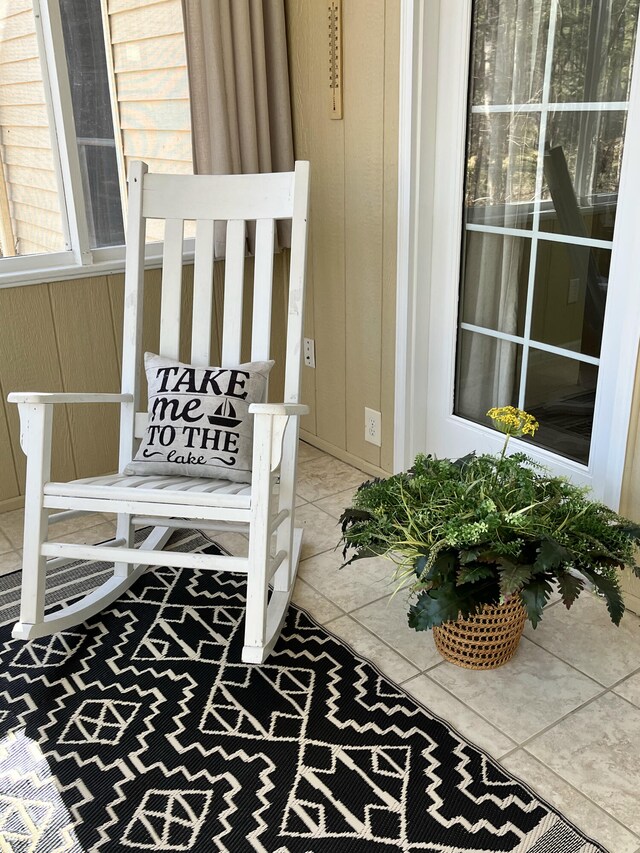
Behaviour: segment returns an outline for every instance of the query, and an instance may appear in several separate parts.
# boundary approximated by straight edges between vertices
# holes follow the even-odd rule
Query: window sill
[[[123,273],[125,268],[124,247],[118,247],[114,249],[99,249],[94,252],[90,263],[80,264],[71,260],[74,255],[70,252],[61,253],[48,259],[52,262],[47,264],[47,255],[24,256],[17,258],[0,259],[0,289],[94,277]],[[144,268],[149,269],[162,267],[162,243],[147,244]],[[185,240],[183,251],[183,263],[193,262],[194,254],[193,240]],[[4,260],[11,264],[11,269],[3,272]],[[54,263],[65,256],[70,260],[66,263]],[[35,266],[34,260],[42,262],[42,266]]]

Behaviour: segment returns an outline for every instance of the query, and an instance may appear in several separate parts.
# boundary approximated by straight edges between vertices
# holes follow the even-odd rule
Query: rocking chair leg
[[[284,551],[287,555],[276,571],[273,577],[273,589],[279,591],[288,592],[291,587],[293,530],[293,519],[289,516],[279,527],[276,534],[276,543],[275,554]]]
[[[244,644],[242,659],[247,662],[261,662],[263,658],[263,650],[266,643],[268,578],[270,531],[267,523],[269,514],[265,512],[257,517],[251,526],[249,540],[249,569],[247,579],[247,597]]]
[[[118,514],[117,518],[116,533],[115,539],[124,540],[124,547],[128,549],[134,547],[134,527],[131,520],[131,516],[127,514]],[[123,562],[116,562],[114,565],[114,576],[119,577],[128,577],[134,570],[134,564]]]
[[[50,478],[51,456],[51,442],[42,440],[43,435],[50,436],[52,423],[52,406],[37,406],[31,414],[30,427],[26,438],[28,451],[26,485],[24,527],[22,588],[20,618],[21,624],[36,624],[44,621],[44,614],[46,587],[46,559],[41,553],[42,544],[48,539],[48,511],[43,505],[43,490],[45,482]]]
[[[286,428],[283,444],[283,460],[281,466],[280,491],[279,496],[280,506],[290,508],[290,514],[279,526],[276,533],[276,554],[284,550],[286,557],[275,573],[273,579],[273,589],[277,591],[289,592],[293,586],[297,569],[297,562],[294,558],[294,518],[296,497],[295,492],[297,451],[298,437],[297,421],[293,420],[289,422]]]

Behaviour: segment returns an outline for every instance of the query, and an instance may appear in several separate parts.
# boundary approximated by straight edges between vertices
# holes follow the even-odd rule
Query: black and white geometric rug
[[[603,851],[478,748],[471,745],[304,612],[292,605],[281,639],[264,666],[241,664],[244,581],[231,575],[165,568],[148,571],[120,601],[79,629],[25,644],[11,639],[9,623],[0,628],[0,849],[22,853],[169,851],[292,853],[449,853],[508,851],[523,853],[593,853]],[[56,577],[54,596],[66,598],[78,577],[95,586],[95,572],[80,563]],[[14,617],[17,575],[1,579],[0,622]],[[198,535],[178,534],[171,547],[205,551],[211,542]]]

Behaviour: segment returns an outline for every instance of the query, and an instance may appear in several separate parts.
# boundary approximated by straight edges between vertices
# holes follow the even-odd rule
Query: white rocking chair
[[[22,448],[27,456],[21,620],[13,628],[13,637],[29,640],[76,626],[117,599],[151,565],[235,571],[248,574],[246,620],[242,660],[260,664],[272,650],[286,615],[299,561],[302,531],[294,528],[295,491],[299,417],[309,408],[299,404],[308,200],[309,163],[297,162],[295,172],[236,176],[195,176],[148,174],[145,163],[133,162],[130,169],[125,281],[122,394],[11,393],[8,401],[19,404]],[[275,220],[292,219],[284,404],[252,403],[254,422],[252,480],[246,485],[207,478],[176,477],[169,487],[166,477],[129,477],[123,473],[146,429],[147,414],[139,412],[144,264],[145,219],[166,219],[162,283],[162,300],[159,354],[177,360],[179,351],[183,229],[184,220],[196,220],[191,363],[200,366],[210,365],[214,222],[227,221],[222,352],[222,368],[240,364],[246,221],[255,221],[255,260],[251,352],[252,360],[269,360]],[[116,403],[120,406],[119,474],[63,483],[50,481],[53,404]],[[53,612],[45,612],[46,570],[76,560],[114,562],[113,576],[74,604]],[[248,530],[248,557],[180,553],[160,550],[175,528],[238,529]],[[97,546],[48,541],[48,524],[80,513],[109,512],[117,515],[116,539]],[[135,528],[150,526],[152,531],[138,548],[134,547]]]

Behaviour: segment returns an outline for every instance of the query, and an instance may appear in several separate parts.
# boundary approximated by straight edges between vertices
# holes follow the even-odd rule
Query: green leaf
[[[421,555],[415,560],[414,565],[414,571],[417,577],[420,577],[424,570],[427,562],[428,557],[425,555]]]
[[[538,551],[538,555],[534,564],[535,569],[542,571],[550,569],[554,569],[563,564],[571,562],[572,558],[571,552],[553,539],[545,537],[541,541]]]
[[[348,560],[346,559],[348,551],[348,548],[353,546],[347,545],[343,548],[342,554],[344,562],[340,566],[341,569],[361,559],[366,559],[374,557],[383,556],[385,552],[381,551],[377,551],[370,548],[362,547],[357,550]]]
[[[598,591],[604,595],[608,611],[612,620],[615,625],[619,625],[621,619],[625,611],[625,607],[619,583],[617,579],[613,579],[600,575],[596,572],[582,569],[592,581],[595,587]]]
[[[475,452],[472,452],[451,462],[452,466],[457,469],[462,470],[471,463],[477,458]]]
[[[582,580],[568,572],[557,572],[556,579],[563,602],[567,609],[569,609],[585,586]]]
[[[343,512],[339,520],[343,533],[345,532],[347,528],[355,523],[362,521],[370,522],[375,520],[373,515],[368,511],[356,508],[346,508]]]
[[[459,586],[466,583],[472,584],[479,580],[495,576],[495,571],[494,567],[480,564],[477,564],[460,569],[456,583]]]
[[[457,551],[450,549],[440,552],[426,576],[426,580],[431,581],[447,581],[452,580],[458,565]]]
[[[534,629],[541,619],[544,606],[549,596],[552,591],[552,587],[547,578],[543,576],[536,575],[524,585],[520,592],[520,595],[527,612],[528,617]]]
[[[444,581],[452,579],[458,564],[456,551],[452,549],[448,549],[440,552],[437,556],[426,575],[422,576],[428,561],[428,556],[424,555],[420,556],[416,561],[414,565],[414,571],[422,583],[427,584],[435,584],[439,586]]]
[[[465,565],[476,561],[480,552],[476,549],[470,550],[465,549],[461,549],[459,553],[459,561],[461,565]]]
[[[620,526],[617,529],[621,532],[627,535],[635,540],[640,542],[640,525],[631,522]]]
[[[534,572],[533,566],[525,564],[515,564],[509,561],[503,559],[499,568],[499,573],[500,591],[503,596],[507,597],[519,590],[526,581],[530,579]]]
[[[460,609],[460,600],[457,595],[455,585],[451,583],[446,583],[436,589],[425,590],[419,594],[416,603],[410,606],[408,621],[409,626],[417,630],[427,630],[444,622],[457,620]]]

